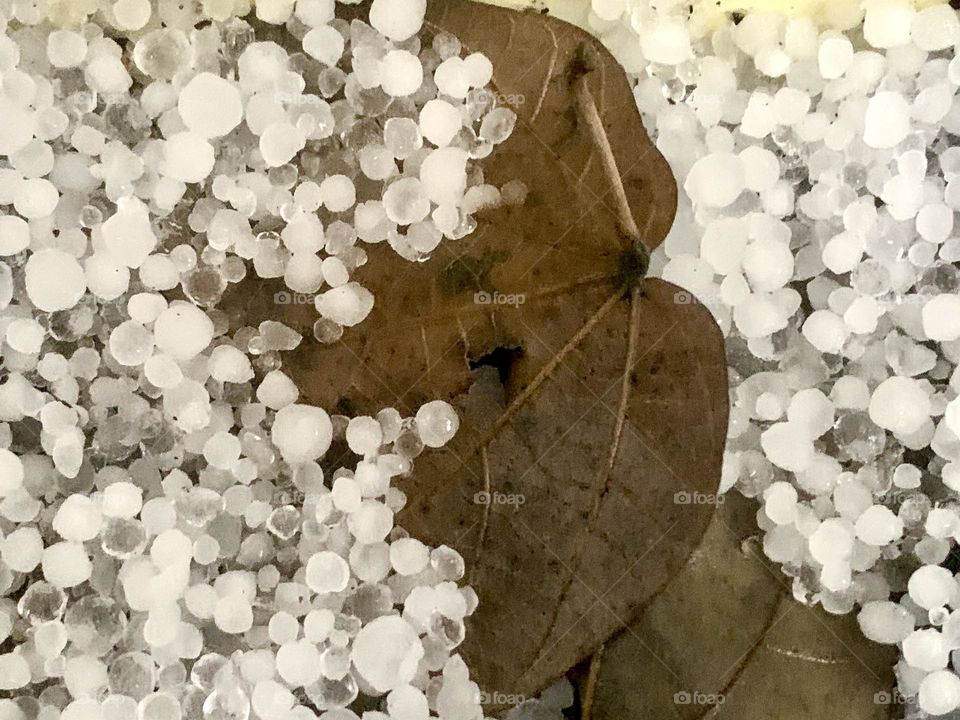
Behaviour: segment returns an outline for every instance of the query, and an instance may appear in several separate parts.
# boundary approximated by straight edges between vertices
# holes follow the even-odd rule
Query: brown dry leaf
[[[711,506],[675,504],[675,492],[713,493],[718,483],[727,421],[727,392],[722,337],[709,313],[667,283],[652,279],[640,284],[647,253],[634,250],[639,240],[652,249],[668,232],[676,207],[676,188],[668,166],[646,136],[625,76],[612,57],[582,31],[551,18],[454,0],[432,0],[426,29],[456,33],[468,51],[481,50],[494,61],[496,89],[520,114],[514,136],[483,163],[486,180],[499,186],[520,178],[531,190],[525,205],[486,212],[474,234],[459,242],[445,242],[427,263],[401,261],[388,247],[376,246],[358,279],[377,296],[373,314],[331,346],[309,341],[284,361],[308,401],[353,416],[393,405],[409,416],[425,401],[447,398],[461,412],[461,431],[448,447],[419,456],[413,478],[400,484],[411,500],[400,521],[413,535],[429,543],[450,545],[462,552],[481,603],[468,625],[463,652],[483,691],[532,695],[590,653],[665,586],[699,543],[712,513]],[[269,301],[278,286],[257,287],[243,285],[247,325],[269,316],[295,326],[308,336],[316,315],[311,307],[275,306]],[[523,296],[519,304],[477,304],[477,293]],[[480,492],[497,494],[498,503],[474,502]]]
[[[683,720],[806,720],[841,716],[850,720],[878,720],[896,716],[891,667],[896,660],[895,649],[871,643],[861,634],[854,615],[836,616],[796,603],[790,591],[789,579],[765,562],[757,537],[744,541],[747,533],[756,532],[755,503],[732,495],[718,512],[690,563],[632,626],[605,647],[594,691],[591,720],[619,720],[623,718],[676,718]]]

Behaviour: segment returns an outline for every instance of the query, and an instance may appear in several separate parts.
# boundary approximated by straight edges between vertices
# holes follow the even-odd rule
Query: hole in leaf
[[[499,346],[474,360],[467,360],[471,370],[476,370],[483,367],[490,367],[497,371],[501,385],[506,386],[515,364],[523,355],[523,349],[519,346]]]

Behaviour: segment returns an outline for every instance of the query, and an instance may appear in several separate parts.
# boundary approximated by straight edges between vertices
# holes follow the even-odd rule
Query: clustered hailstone
[[[727,336],[732,408],[722,487],[760,499],[764,551],[791,576],[795,598],[840,614],[855,610],[866,637],[901,647],[896,673],[908,717],[947,714],[960,708],[960,589],[950,558],[960,538],[960,237],[955,221],[960,205],[960,59],[954,56],[960,37],[958,14],[947,3],[918,10],[907,0],[825,4],[825,28],[807,18],[752,11],[735,20],[701,4],[631,0],[593,0],[589,14],[571,1],[558,0],[554,10],[598,34],[636,80],[635,97],[658,147],[674,169],[681,191],[677,223],[654,259],[654,272],[686,288],[710,308]]]
[[[458,418],[449,403],[434,400],[406,418],[394,408],[351,420],[299,402],[298,388],[281,368],[281,353],[299,346],[301,335],[277,321],[235,328],[217,304],[226,287],[251,272],[316,296],[318,338],[328,342],[369,314],[374,296],[350,276],[367,259],[361,243],[388,242],[404,259],[422,260],[445,238],[462,238],[476,225],[471,213],[501,200],[476,163],[509,135],[516,117],[484,89],[491,77],[491,63],[479,53],[461,57],[458,40],[444,33],[421,43],[425,0],[373,0],[368,22],[336,20],[333,0],[262,0],[253,23],[280,25],[291,47],[256,39],[246,0],[204,0],[202,16],[192,2],[120,0],[114,3],[0,3],[0,331],[3,365],[0,406],[0,717],[77,720],[216,720],[357,719],[350,706],[363,693],[363,719],[481,719],[480,693],[457,650],[478,598],[463,586],[464,560],[450,547],[429,548],[393,524],[406,498],[398,485],[424,447],[441,448],[457,432]],[[345,442],[356,458],[332,466],[320,464],[333,441]]]

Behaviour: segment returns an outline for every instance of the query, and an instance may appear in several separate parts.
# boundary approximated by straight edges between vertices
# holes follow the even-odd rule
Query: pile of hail
[[[958,13],[945,3],[918,10],[907,0],[826,3],[819,21],[758,11],[732,18],[705,4],[675,1],[593,0],[591,8],[560,0],[553,10],[598,34],[636,80],[635,97],[658,147],[671,164],[681,187],[679,217],[654,262],[654,271],[690,291],[676,296],[682,304],[694,296],[710,308],[727,336],[732,412],[722,485],[763,502],[758,517],[765,553],[791,578],[794,597],[838,614],[856,611],[865,636],[901,649],[896,675],[908,717],[940,715],[960,709],[960,586],[956,572],[960,517],[960,231],[955,221],[960,205],[960,60],[954,56],[960,37]]]
[[[459,425],[453,407],[438,399],[406,417],[391,407],[372,417],[345,418],[299,402],[298,387],[282,370],[282,353],[303,342],[332,341],[369,314],[375,297],[353,277],[366,261],[365,244],[386,241],[403,259],[422,261],[443,241],[461,238],[474,230],[474,212],[502,201],[477,164],[512,131],[515,116],[486,89],[493,67],[481,53],[463,56],[456,37],[422,31],[426,0],[373,0],[367,22],[338,20],[333,0],[206,0],[23,2],[0,0],[0,339],[0,717],[4,720],[269,720],[324,719],[469,720],[482,717],[479,692],[457,650],[478,598],[459,584],[465,565],[454,549],[426,547],[393,523],[406,498],[400,487],[418,453],[448,443]],[[226,288],[250,275],[282,279],[292,292],[316,295],[316,338],[305,339],[276,320],[240,327],[218,304]],[[335,439],[350,447],[345,468],[323,457]],[[511,182],[503,201],[522,202],[523,186]]]

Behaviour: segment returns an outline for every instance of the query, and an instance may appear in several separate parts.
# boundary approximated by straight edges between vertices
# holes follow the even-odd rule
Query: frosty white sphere
[[[459,428],[459,418],[453,407],[448,402],[438,400],[426,403],[418,409],[416,416],[418,434],[425,445],[429,447],[441,447],[451,440]]]
[[[234,83],[208,72],[202,72],[193,77],[181,90],[178,100],[178,111],[185,124],[191,131],[204,138],[213,138],[226,135],[241,123],[243,116],[243,108],[239,90]]]
[[[410,682],[414,676],[419,662],[425,652],[417,632],[404,620],[397,615],[376,618],[361,628],[354,640],[351,652],[351,660],[363,679],[377,691],[383,693]]]
[[[173,303],[158,316],[154,324],[154,333],[156,345],[160,351],[177,360],[189,360],[196,356],[208,346],[213,337],[214,326],[207,314],[191,303],[179,301]]]
[[[911,378],[891,377],[879,385],[872,395],[869,407],[869,414],[872,421],[881,427],[900,434],[909,434],[916,431],[930,418],[930,399],[917,382]]]
[[[960,339],[960,296],[945,293],[932,297],[924,304],[922,312],[922,320],[924,333],[932,340],[939,341],[952,341]]]
[[[698,159],[691,168],[684,183],[684,189],[693,201],[706,207],[722,208],[731,204],[745,188],[746,184],[743,162],[736,154],[719,152],[706,155]]]
[[[332,439],[332,425],[329,417],[325,411],[316,407],[297,404],[292,404],[284,407],[277,412],[271,433],[271,438],[286,461],[292,464],[307,462],[321,458],[329,447]]]
[[[936,716],[945,715],[960,707],[960,678],[951,670],[938,670],[927,675],[920,683],[918,697],[920,708],[925,712]]]
[[[332,551],[321,551],[311,556],[307,562],[306,568],[305,581],[314,592],[321,593],[334,593],[342,591],[347,585],[350,575],[349,567],[344,559]]]
[[[957,596],[957,587],[953,575],[947,568],[931,565],[924,565],[917,569],[910,577],[907,588],[911,599],[919,606],[925,609],[930,609],[943,606],[954,601]]]
[[[369,16],[370,24],[389,39],[399,42],[408,39],[417,33],[422,26],[426,11],[426,0],[374,0],[371,6]]]
[[[873,601],[865,604],[858,615],[858,622],[862,631],[867,638],[876,642],[886,644],[894,644],[902,641],[913,631],[916,621],[907,609],[896,603],[889,601]]]

